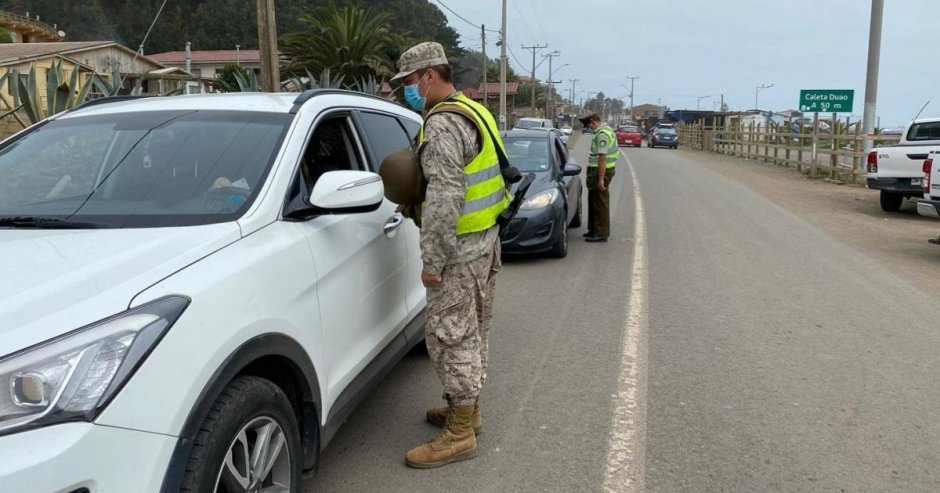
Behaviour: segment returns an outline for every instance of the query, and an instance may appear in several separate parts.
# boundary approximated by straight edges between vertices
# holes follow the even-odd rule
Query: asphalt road
[[[940,491],[940,424],[934,419],[940,406],[940,340],[936,296],[913,288],[890,270],[794,214],[696,162],[695,153],[648,148],[626,149],[612,188],[612,238],[606,245],[579,242],[583,229],[572,229],[569,257],[561,260],[534,258],[507,259],[498,286],[488,386],[484,394],[484,427],[477,459],[435,470],[411,470],[403,464],[404,451],[435,434],[423,420],[424,409],[439,402],[440,388],[425,355],[413,351],[350,418],[324,453],[319,476],[305,485],[307,491],[482,491],[763,491]],[[585,163],[588,139],[579,139],[574,156]]]

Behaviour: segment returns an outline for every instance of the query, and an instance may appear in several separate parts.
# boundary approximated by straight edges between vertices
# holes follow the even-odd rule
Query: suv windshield
[[[522,172],[544,172],[550,170],[549,147],[549,138],[521,137],[504,137],[503,140],[510,163]]]
[[[235,111],[151,111],[68,118],[52,121],[4,145],[0,150],[0,218],[46,218],[115,227],[147,227],[207,224],[234,220],[251,204],[265,178],[290,122],[291,115]]]

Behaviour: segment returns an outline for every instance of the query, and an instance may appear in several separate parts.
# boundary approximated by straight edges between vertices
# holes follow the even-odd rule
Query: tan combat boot
[[[429,409],[426,413],[426,420],[430,423],[439,427],[445,426],[448,412],[450,408],[447,406],[439,406]],[[480,405],[480,397],[477,397],[475,401],[473,413],[471,421],[475,434],[478,435],[482,434],[482,417]]]
[[[435,438],[411,450],[406,453],[406,464],[411,467],[418,468],[436,468],[457,461],[467,460],[475,457],[477,452],[475,435],[471,423],[474,407],[473,405],[451,407],[445,425]]]

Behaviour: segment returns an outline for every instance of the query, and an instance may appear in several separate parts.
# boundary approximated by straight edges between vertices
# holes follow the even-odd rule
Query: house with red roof
[[[260,72],[260,50],[190,50],[191,59],[190,70],[193,74],[205,79],[214,79],[224,66],[229,63],[238,63],[247,69]],[[186,51],[174,51],[148,55],[149,58],[165,66],[186,69]]]

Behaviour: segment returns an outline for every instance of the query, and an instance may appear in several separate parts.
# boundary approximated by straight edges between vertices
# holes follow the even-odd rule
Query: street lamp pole
[[[702,100],[712,97],[709,95],[707,96],[701,96],[697,97],[697,110],[701,109],[700,108],[700,104]]]
[[[767,88],[771,88],[774,87],[774,84],[764,85],[766,84],[762,84],[756,87],[755,98],[755,109],[759,110],[758,101],[758,96],[760,91]]]

